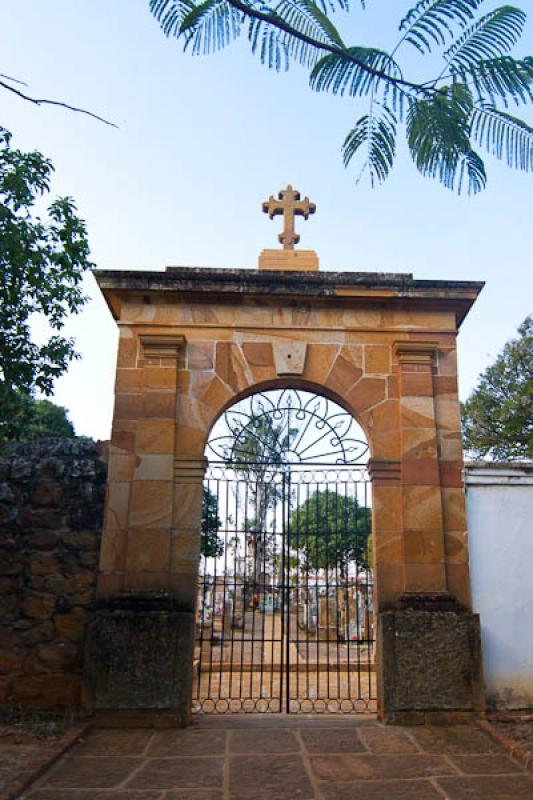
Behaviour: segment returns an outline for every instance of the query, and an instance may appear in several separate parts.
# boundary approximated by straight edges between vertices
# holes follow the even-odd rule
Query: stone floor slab
[[[152,758],[146,761],[141,768],[131,779],[127,784],[128,788],[137,789],[217,788],[222,788],[223,770],[223,758],[191,757],[172,757],[170,758]]]
[[[247,731],[234,731],[230,734],[229,745],[230,753],[256,753],[260,754],[275,753],[283,753],[296,752],[300,750],[300,744],[294,732],[285,730],[278,731],[274,730],[260,731],[254,729]]]
[[[422,750],[428,753],[463,754],[477,754],[495,752],[499,751],[499,746],[484,733],[469,727],[419,727],[409,729]]]
[[[143,754],[153,734],[151,730],[96,730],[90,732],[85,736],[81,738],[76,748],[76,756],[135,756]]]
[[[513,763],[506,755],[497,753],[489,754],[467,755],[450,755],[449,758],[452,762],[461,772],[471,775],[491,775],[522,772],[520,767]]]
[[[314,754],[319,753],[351,753],[366,752],[366,748],[359,737],[357,730],[352,730],[344,728],[329,728],[322,728],[310,729],[301,731],[300,735],[306,750],[310,753]]]
[[[163,792],[159,790],[146,790],[136,791],[116,789],[112,790],[81,790],[71,789],[63,790],[42,788],[25,795],[23,800],[167,800]],[[211,798],[205,798],[205,800],[211,800]]]
[[[382,781],[363,782],[359,781],[341,784],[337,783],[329,783],[320,787],[324,800],[443,800],[443,794],[431,784],[429,780],[395,781]]]
[[[235,756],[230,758],[230,768],[229,797],[233,800],[314,800],[315,794],[301,757],[296,755],[282,756],[277,755],[261,756],[249,755],[251,756]]]
[[[504,776],[493,776],[475,777],[459,776],[451,778],[438,778],[437,783],[445,792],[449,800],[533,800],[533,782],[524,775],[506,775]]]
[[[152,757],[177,756],[213,756],[224,755],[227,735],[225,731],[191,729],[176,731],[156,731],[153,735],[148,748],[147,755]]]
[[[390,754],[411,753],[418,752],[417,747],[413,743],[406,732],[389,728],[379,727],[367,727],[359,731],[359,736],[370,752],[377,754]]]
[[[205,790],[183,789],[181,790],[175,790],[167,791],[164,795],[164,800],[224,800],[224,794],[222,790]],[[132,795],[132,800],[136,800],[135,799]]]
[[[446,759],[440,756],[421,754],[389,755],[347,755],[340,755],[311,757],[311,764],[313,772],[318,780],[335,782],[360,780],[397,779],[424,778],[439,775],[455,774],[455,770]]]
[[[140,760],[132,757],[77,757],[73,756],[62,759],[45,777],[43,785],[51,787],[75,789],[99,789],[116,787],[128,778],[140,764]]]
[[[333,713],[278,714],[272,713],[259,714],[251,713],[235,713],[233,714],[218,714],[195,715],[193,719],[193,727],[197,727],[203,730],[210,728],[217,729],[258,729],[273,728],[277,730],[288,728],[295,729],[324,727],[357,727],[376,726],[376,715],[360,713],[354,715]]]

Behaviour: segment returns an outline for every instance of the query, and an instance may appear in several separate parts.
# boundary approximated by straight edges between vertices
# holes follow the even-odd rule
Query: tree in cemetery
[[[371,509],[360,505],[355,497],[346,496],[326,489],[315,491],[299,506],[293,510],[290,517],[291,548],[303,554],[303,565],[305,570],[317,571],[322,570],[339,576],[342,581],[348,576],[350,565],[356,565],[357,570],[366,569],[371,565]]]
[[[396,45],[388,50],[347,40],[332,18],[351,13],[348,0],[150,0],[150,9],[166,35],[179,38],[194,55],[211,53],[228,45],[245,32],[253,52],[272,70],[288,69],[295,61],[308,70],[312,90],[366,100],[366,113],[356,119],[341,148],[346,167],[356,155],[360,163],[359,177],[367,172],[373,185],[387,179],[396,157],[398,132],[403,127],[410,155],[422,175],[438,179],[446,188],[460,192],[465,184],[471,194],[484,189],[487,178],[479,148],[521,171],[533,170],[533,128],[508,109],[533,103],[533,56],[518,58],[511,55],[523,32],[527,16],[521,9],[508,5],[487,9],[486,0],[420,0],[399,19]],[[411,51],[423,56],[430,64],[424,78],[412,77],[405,59]],[[347,30],[353,29],[353,21],[348,19]],[[435,53],[440,61],[435,69]]]
[[[48,397],[52,392],[54,380],[66,371],[69,363],[77,356],[72,339],[61,334],[67,316],[80,310],[85,302],[81,284],[84,272],[93,266],[89,259],[89,248],[85,223],[78,217],[73,200],[67,196],[54,199],[42,217],[36,210],[37,202],[49,192],[53,167],[50,161],[38,151],[23,152],[11,146],[11,133],[0,127],[0,269],[3,277],[0,286],[0,442],[20,436],[25,424],[24,415],[19,415],[21,395],[32,397],[37,391]],[[41,317],[47,324],[49,334],[44,343],[38,343],[32,336],[31,323]]]
[[[462,421],[465,448],[473,457],[512,460],[533,458],[533,316],[528,316],[518,328],[518,337],[507,342],[502,351],[493,364],[484,371],[479,380],[477,387],[462,407]]]
[[[224,544],[219,535],[219,531],[221,523],[218,513],[218,504],[217,497],[210,491],[208,487],[204,486],[202,502],[202,518],[200,548],[202,556],[217,558],[224,554]]]
[[[261,398],[251,405],[249,413],[235,412],[227,416],[232,443],[225,450],[225,462],[249,487],[247,507],[242,509],[245,515],[244,524],[251,574],[260,585],[264,579],[267,559],[275,545],[275,537],[272,531],[268,531],[268,515],[275,507],[283,492],[283,486],[273,473],[273,468],[278,476],[287,467],[285,455],[296,432],[296,428],[287,426],[285,419],[277,419],[268,405],[263,406]]]

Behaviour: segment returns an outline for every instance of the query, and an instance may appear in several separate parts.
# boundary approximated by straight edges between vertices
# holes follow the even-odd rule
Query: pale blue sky
[[[88,226],[93,258],[99,268],[159,270],[168,265],[255,267],[262,248],[277,246],[278,219],[274,224],[260,210],[261,201],[290,182],[317,204],[317,214],[300,227],[302,247],[317,250],[322,269],[413,272],[416,279],[483,279],[488,283],[463,326],[459,341],[461,396],[470,392],[480,371],[488,365],[533,307],[532,224],[533,175],[514,172],[488,157],[489,187],[481,196],[460,198],[419,175],[401,147],[399,159],[389,182],[377,190],[355,182],[355,171],[342,167],[340,145],[355,120],[365,109],[364,102],[312,93],[300,67],[279,75],[266,69],[248,51],[246,40],[215,56],[193,58],[174,40],[166,40],[148,11],[148,0],[0,0],[2,25],[0,71],[27,81],[34,95],[64,100],[90,109],[117,122],[118,131],[85,117],[58,109],[34,107],[2,92],[0,122],[14,133],[14,144],[22,149],[40,148],[55,164],[54,194],[72,194]],[[54,400],[68,408],[78,433],[108,439],[112,412],[116,340],[116,328],[91,277],[87,283],[92,302],[67,328],[77,338],[82,357],[57,384]],[[410,0],[369,0],[366,14],[353,1],[354,10],[343,29],[349,42],[389,47],[396,42],[395,24]],[[533,53],[533,1],[516,3],[529,12],[528,29],[517,54]],[[423,63],[415,56],[411,62],[414,71]]]

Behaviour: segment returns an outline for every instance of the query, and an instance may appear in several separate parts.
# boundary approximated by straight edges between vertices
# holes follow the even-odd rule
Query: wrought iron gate
[[[282,441],[295,449],[277,447],[277,462],[250,459],[257,452],[251,444],[250,430],[239,439],[243,426],[240,419],[238,431],[225,419],[233,438],[232,448],[223,445],[224,460],[210,461],[204,487],[201,544],[202,555],[198,591],[193,710],[207,712],[351,712],[375,710],[374,638],[372,604],[370,490],[365,463],[338,464],[310,462],[303,458],[290,418],[296,412],[291,400],[288,414],[272,418],[278,440],[282,426],[293,433]],[[307,447],[311,440],[309,425],[298,440]],[[273,411],[268,424],[261,432],[263,439],[269,432]],[[299,434],[307,419],[300,414]],[[262,455],[272,457],[261,442]],[[216,439],[211,450],[220,454]]]

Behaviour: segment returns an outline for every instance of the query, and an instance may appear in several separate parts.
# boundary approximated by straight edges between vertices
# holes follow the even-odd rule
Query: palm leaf
[[[297,30],[319,41],[324,41],[342,48],[346,47],[338,31],[325,12],[321,10],[313,0],[282,0],[275,8],[276,13]]]
[[[521,36],[526,19],[526,14],[521,10],[511,6],[502,6],[484,16],[473,25],[443,54],[451,73],[469,68],[483,60],[497,58],[509,52]]]
[[[453,77],[463,83],[470,83],[475,90],[480,101],[488,100],[493,104],[498,97],[508,108],[509,100],[513,100],[516,104],[533,102],[533,57],[527,57],[521,61],[507,56],[497,58],[482,60],[477,63],[467,67],[453,70]]]
[[[403,35],[394,52],[395,52],[403,41],[407,41],[415,47],[422,53],[430,53],[433,44],[444,45],[447,38],[454,37],[454,25],[464,28],[474,17],[474,13],[484,0],[420,0],[400,22],[399,30],[403,31]]]
[[[484,187],[486,178],[483,162],[477,153],[473,151],[470,141],[470,124],[473,102],[470,91],[465,85],[456,83],[429,98],[412,101],[407,114],[407,138],[410,151],[417,168],[423,176],[436,178],[447,188],[461,192],[464,178],[468,178],[468,193],[476,193]]]
[[[387,177],[393,164],[396,150],[396,129],[397,121],[393,112],[386,106],[373,100],[371,104],[370,112],[359,119],[344,141],[342,151],[344,165],[348,166],[354,156],[366,145],[366,156],[359,174],[358,182],[365,172],[369,173],[372,186],[376,183],[382,183]]]
[[[310,87],[316,91],[329,91],[334,94],[354,96],[365,96],[374,88],[378,78],[365,70],[358,64],[345,58],[339,54],[329,54],[321,59],[315,66],[310,75]],[[346,53],[374,69],[392,77],[401,77],[400,68],[387,52],[378,49],[359,47],[346,48]]]
[[[310,70],[320,57],[320,51],[316,46],[274,26],[277,21],[283,21],[300,34],[317,42],[344,48],[344,44],[338,30],[314,0],[281,0],[271,12],[272,24],[266,20],[252,18],[249,23],[248,36],[254,53],[259,52],[261,61],[278,70],[283,66],[287,69],[292,58]]]
[[[505,160],[508,166],[528,172],[533,170],[533,128],[521,120],[497,109],[492,106],[487,105],[474,107],[471,118],[471,135],[473,139],[495,157],[501,160]]]
[[[242,18],[242,14],[223,0],[205,0],[200,5],[196,6],[183,18],[178,35],[184,36],[185,40],[184,50],[192,44],[192,51],[194,55],[201,54],[210,54],[225,47],[232,41],[239,36]]]
[[[250,19],[248,29],[248,38],[251,44],[252,51],[254,54],[258,53],[262,63],[277,71],[283,69],[288,70],[290,61],[289,56],[289,46],[286,35],[282,37],[279,30],[262,20]]]
[[[194,0],[150,0],[150,10],[160,25],[163,31],[166,36],[179,36],[180,27],[186,15],[195,8]]]

